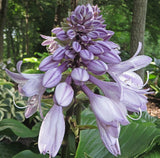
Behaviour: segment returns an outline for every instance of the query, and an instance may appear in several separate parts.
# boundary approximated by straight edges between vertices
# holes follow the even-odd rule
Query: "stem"
[[[64,144],[62,148],[62,153],[61,158],[68,158],[72,157],[70,155],[70,151],[68,143],[68,137],[70,132],[71,134],[71,132],[73,133],[71,129],[70,126],[69,121],[70,117],[72,117],[74,113],[74,110],[75,112],[76,118],[76,122],[77,120],[79,124],[80,120],[80,115],[81,111],[80,109],[82,108],[77,107],[79,108],[75,111],[74,106],[76,103],[76,97],[78,90],[76,86],[77,85],[72,84],[72,86],[74,90],[74,101],[71,107],[67,110],[65,120],[65,124],[66,126],[64,140]],[[74,142],[72,143],[79,144],[75,142]]]

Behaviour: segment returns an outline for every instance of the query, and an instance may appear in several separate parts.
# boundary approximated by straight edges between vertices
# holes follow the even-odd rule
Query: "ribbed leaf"
[[[15,158],[47,158],[50,156],[46,155],[44,157],[44,155],[33,153],[33,152],[29,150],[25,150],[19,153],[12,157]]]
[[[160,129],[157,129],[155,124],[154,123],[154,118],[152,118],[147,114],[143,114],[143,117],[141,121],[132,121],[130,125],[122,127],[121,130],[120,138],[119,138],[121,150],[121,158],[131,158],[136,157],[141,154],[152,148],[155,144],[155,140],[160,136]],[[98,129],[91,129],[89,130],[84,130],[80,132],[80,140],[76,154],[76,158],[81,158],[86,156],[84,155],[87,155],[93,158],[101,157],[102,158],[111,158],[113,157],[104,146],[100,138],[99,134]],[[82,119],[81,124],[84,125],[96,125],[96,121],[94,116],[93,113],[88,110],[86,110],[82,112]]]
[[[12,130],[13,133],[18,136],[24,138],[30,137],[34,137],[38,136],[38,134],[37,130],[31,130],[24,125],[20,122],[16,120],[10,119],[5,119],[1,121],[0,122],[0,134],[1,132],[2,131],[8,129]]]
[[[13,155],[14,157],[14,155],[22,150],[24,150],[26,146],[23,145],[19,143],[14,143],[8,144],[0,143],[0,158],[12,158]],[[21,158],[23,158],[22,156]]]

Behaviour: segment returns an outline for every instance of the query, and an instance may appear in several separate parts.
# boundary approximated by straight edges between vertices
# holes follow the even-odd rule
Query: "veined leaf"
[[[33,151],[27,150],[25,150],[13,156],[13,158],[47,158],[50,156],[46,155],[38,154],[31,152]],[[57,156],[57,158],[58,158],[58,157]]]
[[[121,158],[130,158],[137,157],[143,153],[149,150],[154,146],[156,141],[155,141],[160,135],[160,129],[156,128],[156,126],[154,123],[154,119],[150,116],[146,114],[143,114],[142,119],[143,121],[132,121],[129,125],[125,126],[122,127],[119,139],[121,150],[121,156],[118,157]],[[92,129],[88,130],[84,130],[80,132],[80,140],[76,154],[75,158],[81,158],[85,157],[86,154],[91,157],[94,158],[99,158],[97,157],[106,158],[110,158],[114,157],[114,156],[110,154],[101,141],[98,129]],[[88,110],[86,110],[82,112],[82,118],[81,124],[84,125],[96,125],[96,121],[94,116],[92,112]]]
[[[38,136],[38,132],[36,130],[32,130],[28,128],[20,122],[16,120],[12,119],[5,119],[1,121],[0,122],[0,132],[6,129],[8,129],[12,130],[13,133],[18,136],[24,138],[30,137],[34,137]]]

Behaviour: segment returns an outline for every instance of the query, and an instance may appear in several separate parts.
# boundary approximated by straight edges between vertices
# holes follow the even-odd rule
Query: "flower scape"
[[[118,138],[120,133],[120,125],[128,125],[129,123],[127,117],[129,112],[141,112],[146,110],[147,97],[144,95],[147,94],[149,89],[143,89],[144,85],[142,79],[135,71],[147,66],[152,60],[150,57],[143,55],[138,55],[143,45],[140,43],[134,56],[125,61],[121,61],[119,46],[110,40],[114,32],[106,29],[102,16],[98,7],[89,5],[82,5],[77,7],[65,21],[65,26],[55,28],[51,31],[54,36],[48,36],[40,35],[46,40],[41,44],[46,47],[51,54],[40,62],[39,69],[45,73],[37,74],[29,74],[21,73],[21,68],[22,60],[17,63],[17,74],[6,69],[6,73],[18,84],[19,92],[24,96],[29,97],[25,112],[25,117],[27,118],[33,115],[38,109],[43,119],[41,107],[41,98],[46,89],[55,87],[54,95],[53,98],[54,104],[44,118],[40,130],[38,142],[39,152],[43,154],[49,153],[50,157],[55,157],[59,150],[63,140],[65,132],[65,124],[63,112],[63,108],[69,106],[74,98],[75,92],[74,86],[78,87],[88,96],[90,103],[90,107],[96,118],[97,124],[102,141],[109,152],[116,156],[121,154]],[[99,87],[102,91],[104,95],[96,94],[87,86],[89,82]],[[108,82],[100,80],[97,77],[107,73],[110,75],[113,81],[112,82]],[[70,70],[68,76],[62,81],[63,73],[69,69]]]

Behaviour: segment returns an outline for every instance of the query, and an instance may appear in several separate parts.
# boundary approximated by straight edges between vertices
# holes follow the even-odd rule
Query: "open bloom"
[[[65,28],[58,27],[51,30],[55,37],[41,35],[45,40],[42,44],[43,46],[47,46],[48,50],[51,54],[42,61],[39,66],[39,69],[45,73],[41,74],[24,74],[20,72],[21,62],[18,62],[17,67],[19,73],[13,73],[6,69],[7,74],[16,82],[19,84],[19,89],[20,93],[28,97],[29,97],[27,108],[25,113],[27,118],[30,116],[36,111],[38,106],[40,109],[40,100],[46,88],[55,88],[53,99],[55,104],[47,114],[41,126],[38,144],[40,152],[44,154],[49,153],[53,158],[57,154],[63,139],[65,128],[62,107],[66,107],[70,105],[74,96],[74,89],[77,85],[87,95],[90,101],[90,106],[96,117],[97,123],[102,141],[108,150],[115,156],[120,155],[120,149],[118,139],[120,131],[120,125],[125,125],[129,124],[127,117],[127,111],[137,112],[146,110],[146,105],[147,99],[145,94],[149,93],[147,89],[143,89],[144,85],[142,80],[139,75],[136,74],[135,71],[148,65],[151,61],[150,57],[143,55],[138,55],[141,48],[141,42],[134,56],[128,60],[122,61],[120,55],[120,47],[109,39],[114,35],[114,32],[110,30],[105,30],[106,26],[97,6],[92,6],[88,4],[86,5],[77,6],[76,8],[66,20]],[[90,82],[96,85],[103,91],[104,95],[99,95],[94,93],[86,86],[88,82]],[[99,81],[96,77],[108,73],[114,81],[112,82]],[[66,73],[65,71],[69,69]]]
[[[103,123],[109,125],[109,124],[113,124],[117,121],[124,125],[127,125],[129,123],[126,117],[127,113],[126,108],[121,104],[116,103],[113,99],[112,101],[111,99],[104,96],[98,95],[93,93],[87,86],[83,85],[82,88],[82,90],[86,93],[90,100],[91,108],[95,115],[97,119],[101,121]]]
[[[18,73],[16,73],[12,72],[7,69],[5,70],[8,75],[9,76],[10,76],[12,80],[14,80],[17,84],[18,82],[18,88],[20,93],[24,96],[25,96],[29,97],[26,110],[25,113],[25,117],[27,118],[33,115],[37,110],[37,108],[39,108],[41,113],[41,98],[45,90],[45,86],[44,88],[42,85],[43,74],[27,74],[21,73],[20,68],[21,70],[22,61],[20,61],[17,63],[17,67]]]

